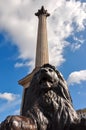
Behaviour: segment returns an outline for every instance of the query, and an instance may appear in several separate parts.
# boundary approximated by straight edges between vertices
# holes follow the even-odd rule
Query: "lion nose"
[[[48,72],[48,70],[44,68],[43,69],[42,67],[41,72],[44,73]]]

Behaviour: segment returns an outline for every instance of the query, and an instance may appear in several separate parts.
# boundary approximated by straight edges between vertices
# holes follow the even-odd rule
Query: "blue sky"
[[[19,80],[25,76],[32,71],[34,67],[35,57],[35,53],[37,34],[37,28],[38,20],[34,14],[37,10],[41,8],[42,5],[46,6],[45,7],[51,15],[50,16],[47,20],[48,39],[49,49],[49,54],[50,62],[51,64],[56,66],[58,70],[62,73],[68,84],[69,89],[73,100],[73,104],[75,109],[81,109],[86,108],[86,52],[86,1],[84,0],[77,0],[79,1],[71,0],[70,1],[62,0],[58,1],[58,0],[22,0],[0,0],[0,107],[0,121],[4,120],[7,115],[18,114],[19,114],[20,107],[23,89],[22,86],[18,85],[18,80]]]

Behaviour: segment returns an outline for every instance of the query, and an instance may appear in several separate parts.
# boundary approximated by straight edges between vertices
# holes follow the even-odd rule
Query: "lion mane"
[[[30,85],[27,89],[26,93],[24,106],[23,109],[23,116],[30,117],[28,116],[33,116],[36,120],[40,130],[44,130],[48,129],[52,130],[63,130],[66,126],[66,130],[72,123],[77,123],[78,119],[77,113],[76,112],[73,107],[71,98],[70,94],[68,90],[67,84],[63,77],[61,73],[55,69],[55,67],[49,64],[44,64],[39,70],[33,77],[32,81]]]

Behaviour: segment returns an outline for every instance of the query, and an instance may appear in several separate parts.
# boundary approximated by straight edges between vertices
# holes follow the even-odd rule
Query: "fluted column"
[[[38,26],[38,30],[37,41],[36,56],[35,67],[39,67],[46,63],[49,63],[48,48],[47,32],[47,27],[46,18],[51,14],[47,13],[47,9],[46,11],[42,5],[42,7],[40,11],[39,9],[37,13],[34,14],[37,16],[38,16],[38,21],[39,19]]]
[[[33,71],[28,75],[27,75],[23,78],[21,80],[20,79],[18,83],[24,87],[22,99],[21,109],[20,112],[21,110],[20,114],[22,115],[26,114],[24,113],[25,111],[24,105],[25,103],[25,96],[27,89],[29,86],[31,81],[34,74],[39,68],[41,66],[46,63],[49,63],[48,51],[48,47],[47,34],[47,30],[46,19],[49,15],[49,13],[47,13],[47,9],[46,11],[42,5],[42,7],[40,11],[39,9],[37,13],[34,14],[38,17],[39,22],[38,23],[38,32],[37,41],[36,52],[36,56],[35,67]]]

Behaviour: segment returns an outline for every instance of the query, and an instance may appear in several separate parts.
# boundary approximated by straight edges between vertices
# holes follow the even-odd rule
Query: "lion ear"
[[[60,74],[62,73],[57,70],[54,71],[57,73],[57,74],[60,80],[63,80],[61,81],[66,83],[62,74]]]

